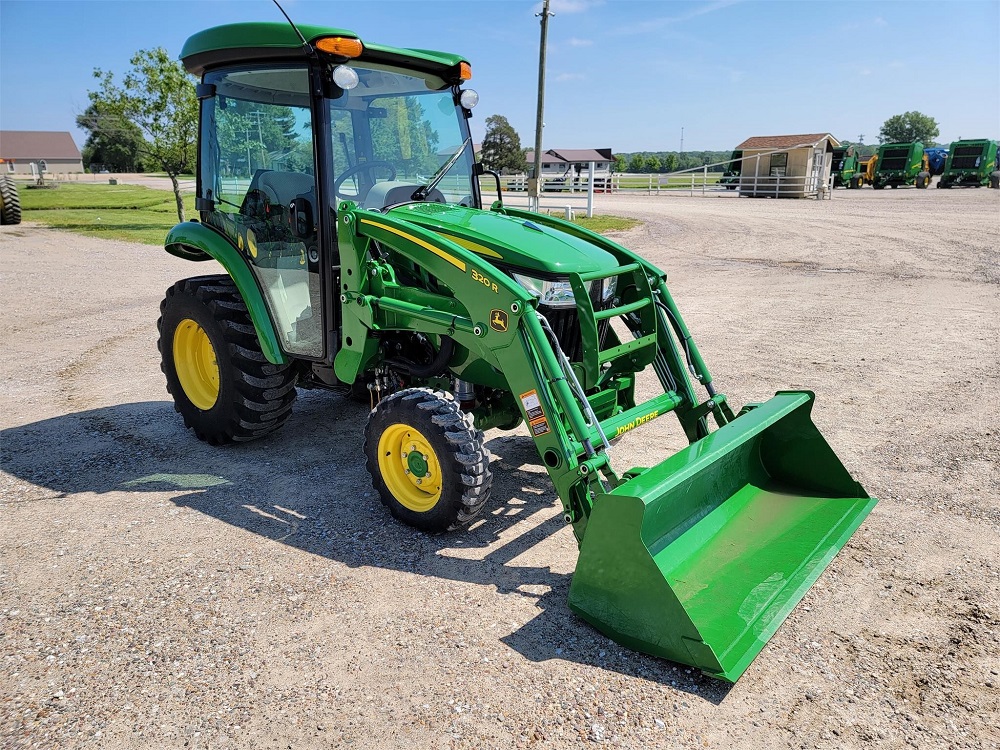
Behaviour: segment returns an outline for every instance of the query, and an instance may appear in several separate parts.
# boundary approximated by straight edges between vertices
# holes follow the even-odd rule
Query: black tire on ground
[[[1000,189],[1000,170],[992,172],[989,176],[989,187],[995,189]]]
[[[876,190],[880,190],[885,188],[885,184],[884,183],[874,182],[872,187]]]
[[[264,356],[247,308],[232,279],[227,275],[186,278],[172,286],[160,306],[161,316],[157,323],[159,333],[158,348],[161,354],[161,368],[166,377],[168,391],[174,398],[175,410],[182,415],[185,425],[194,430],[199,439],[214,445],[243,442],[262,437],[280,428],[289,417],[296,394],[297,369],[291,364],[273,365]],[[191,320],[205,333],[218,367],[217,397],[213,404],[200,408],[191,402],[200,398],[186,393],[177,372],[175,334],[182,323],[192,331]]]
[[[374,487],[393,517],[411,526],[430,532],[443,532],[467,525],[481,513],[489,498],[492,478],[489,466],[490,454],[484,443],[484,434],[473,426],[472,418],[464,413],[451,394],[426,388],[408,388],[383,398],[369,416],[365,431],[364,451]],[[415,464],[411,463],[406,451],[413,443],[418,447]],[[401,485],[404,496],[399,498],[390,487]],[[441,476],[433,476],[432,469],[436,462]],[[418,488],[417,476],[427,483]],[[434,452],[429,458],[425,450]]]
[[[21,223],[21,208],[19,196],[14,180],[7,175],[2,175],[0,178],[0,224],[7,225],[16,225]]]
[[[925,189],[929,186],[931,178],[930,174],[926,172],[922,172],[918,174],[916,179],[915,186],[919,189]]]

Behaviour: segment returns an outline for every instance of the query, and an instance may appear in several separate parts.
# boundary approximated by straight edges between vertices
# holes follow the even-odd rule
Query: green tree
[[[661,169],[661,162],[657,156],[654,155],[645,160],[644,171],[651,173],[659,173]]]
[[[102,114],[95,105],[91,104],[85,111],[76,118],[77,125],[88,132],[88,137],[81,154],[86,166],[102,167],[115,172],[131,172],[142,171],[142,161],[140,155],[143,143],[142,133],[138,128],[130,123],[112,123],[107,116]]]
[[[386,110],[386,117],[370,120],[373,153],[375,160],[390,162],[400,175],[421,176],[433,174],[450,154],[443,158],[438,154],[439,134],[433,128],[418,97],[408,96],[373,100],[373,104]]]
[[[486,131],[482,144],[481,156],[483,164],[487,169],[501,173],[522,173],[527,171],[527,164],[518,133],[503,115],[492,115],[486,119]]]
[[[612,171],[615,173],[624,173],[627,169],[627,161],[625,157],[619,153],[614,156],[614,161],[612,165]]]
[[[643,171],[645,166],[645,159],[642,154],[634,154],[631,158],[628,164],[628,171],[634,173],[638,173]]]
[[[176,202],[178,220],[185,221],[185,212],[178,180],[179,175],[194,170],[198,122],[198,107],[193,78],[186,73],[180,63],[172,59],[164,49],[140,50],[130,60],[131,68],[123,77],[119,86],[112,72],[95,69],[94,76],[99,82],[98,90],[88,92],[91,103],[107,119],[102,121],[108,126],[123,129],[130,123],[142,133],[141,153],[151,167],[164,171],[171,180]]]
[[[665,172],[673,172],[677,170],[678,166],[678,156],[674,153],[667,153],[662,162],[662,167]]]
[[[884,122],[879,132],[879,143],[907,143],[917,141],[922,141],[926,147],[934,144],[934,140],[940,133],[937,122],[931,117],[917,111],[910,111],[905,113],[891,117]]]

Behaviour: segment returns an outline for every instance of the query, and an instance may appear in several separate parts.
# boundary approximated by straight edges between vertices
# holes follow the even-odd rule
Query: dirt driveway
[[[601,197],[600,211],[638,216],[647,222],[621,239],[671,272],[673,292],[721,388],[739,405],[788,387],[816,390],[815,420],[852,472],[881,503],[734,688],[669,663],[627,652],[571,615],[565,601],[577,549],[525,432],[487,434],[495,458],[494,511],[469,532],[431,537],[395,523],[376,501],[360,455],[366,408],[325,393],[303,393],[282,432],[253,444],[215,450],[198,442],[174,413],[159,372],[155,325],[161,294],[177,278],[213,271],[147,247],[85,238],[24,225],[0,232],[0,292],[5,303],[0,422],[0,746],[59,748],[496,748],[525,747],[926,748],[997,747],[1000,734],[1000,232],[1000,190],[839,192],[833,202]],[[675,424],[665,418],[628,435],[612,454],[618,469],[657,461],[680,442]]]

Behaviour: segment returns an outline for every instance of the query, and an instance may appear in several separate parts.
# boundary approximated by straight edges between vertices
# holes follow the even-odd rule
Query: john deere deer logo
[[[499,332],[507,332],[509,320],[506,312],[498,309],[491,310],[490,327]]]

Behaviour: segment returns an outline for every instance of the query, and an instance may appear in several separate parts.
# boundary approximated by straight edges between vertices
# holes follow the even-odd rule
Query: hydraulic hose
[[[439,374],[444,370],[454,351],[454,340],[447,336],[441,336],[441,344],[433,360],[425,365],[419,365],[413,362],[399,359],[386,359],[385,363],[410,376],[421,378],[432,377]]]

